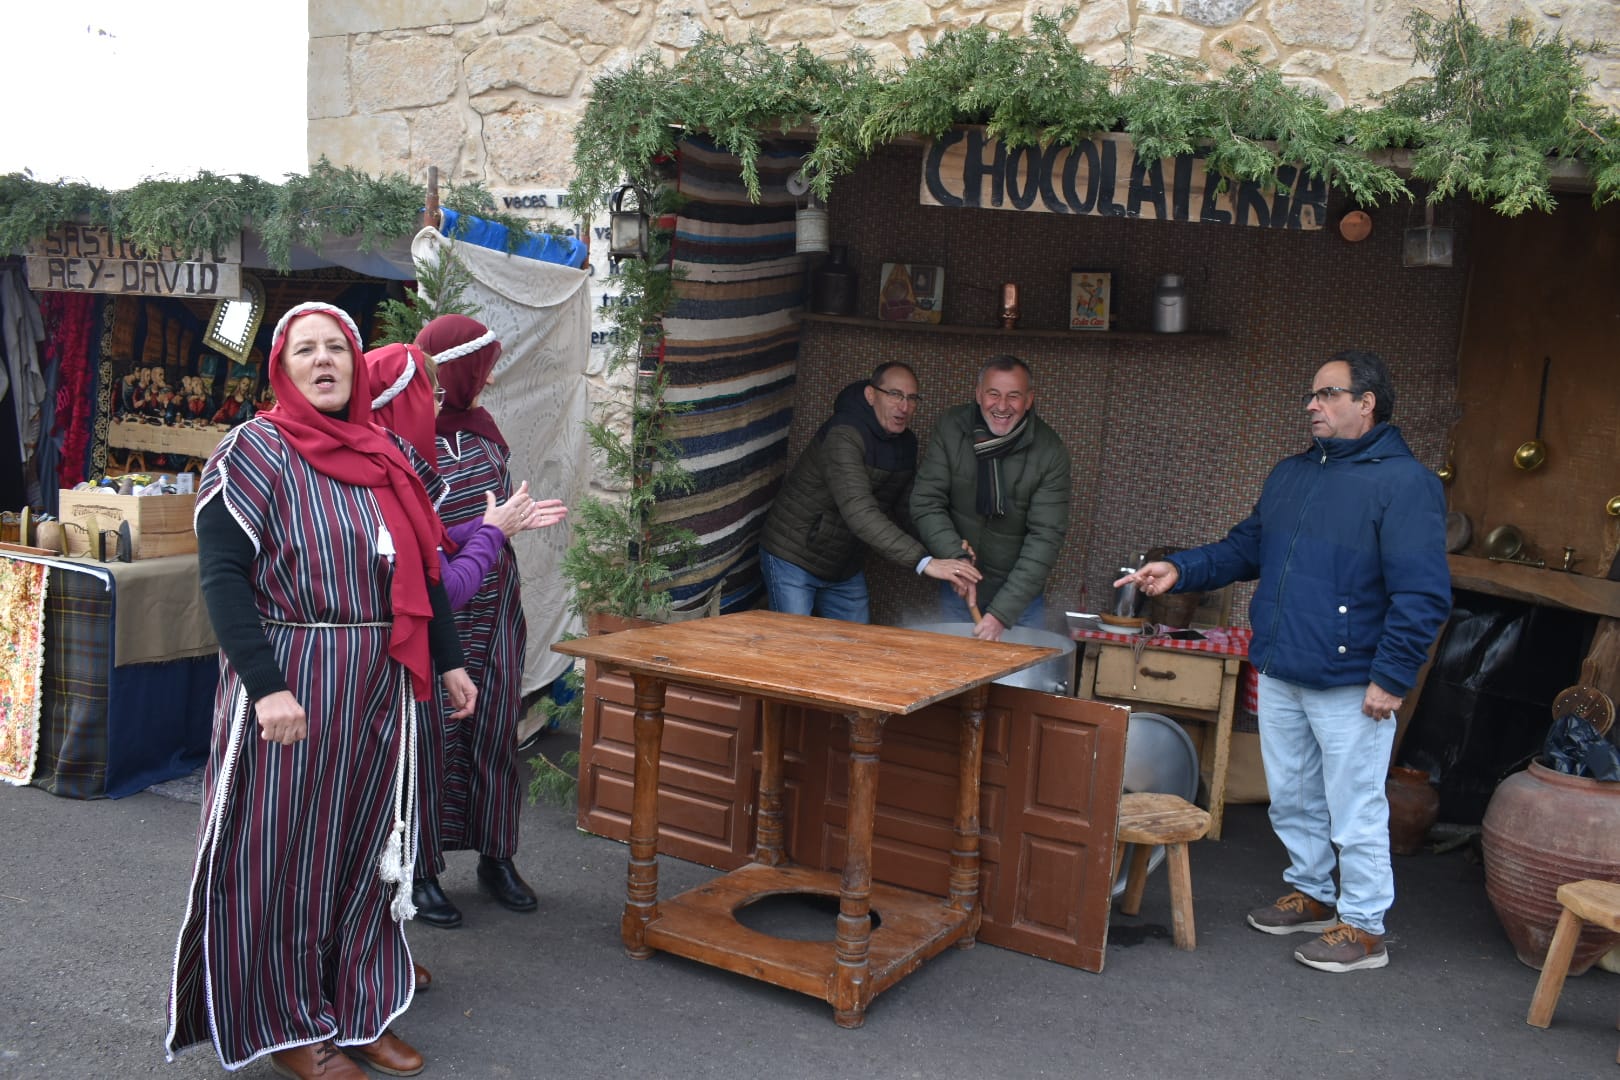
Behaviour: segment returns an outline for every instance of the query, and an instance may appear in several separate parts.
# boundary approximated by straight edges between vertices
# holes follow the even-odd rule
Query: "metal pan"
[[[1472,537],[1472,525],[1467,515],[1459,511],[1450,511],[1446,517],[1446,552],[1451,553],[1458,553],[1466,549]]]
[[[1485,536],[1484,545],[1487,556],[1494,559],[1509,560],[1517,558],[1523,550],[1524,538],[1518,527],[1510,524],[1502,524],[1493,529]]]

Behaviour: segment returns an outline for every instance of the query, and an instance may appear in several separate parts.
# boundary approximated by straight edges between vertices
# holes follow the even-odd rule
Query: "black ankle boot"
[[[416,920],[431,926],[446,929],[459,927],[463,920],[461,913],[445,894],[436,878],[416,878],[413,883],[412,901],[416,908]]]
[[[511,859],[481,855],[477,869],[477,878],[482,889],[500,905],[516,912],[531,912],[538,906],[535,895],[516,870]]]

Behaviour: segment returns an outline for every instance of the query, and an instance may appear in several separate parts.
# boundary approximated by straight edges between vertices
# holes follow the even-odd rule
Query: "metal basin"
[[[1005,631],[1001,640],[1011,643],[1063,649],[1061,654],[1034,666],[996,680],[997,684],[1026,688],[1066,696],[1071,694],[1075,670],[1075,641],[1064,635],[1028,627],[1014,626]],[[961,637],[973,637],[972,622],[936,622],[911,625],[909,629]]]
[[[1192,740],[1175,720],[1160,714],[1145,712],[1133,712],[1129,715],[1122,787],[1125,793],[1147,792],[1177,795],[1191,802],[1196,798],[1200,776],[1197,752]],[[1127,885],[1129,863],[1136,845],[1126,844],[1121,854],[1120,869],[1112,888],[1112,896],[1116,898],[1123,894]],[[1154,846],[1149,858],[1148,871],[1149,875],[1166,859],[1163,846]]]

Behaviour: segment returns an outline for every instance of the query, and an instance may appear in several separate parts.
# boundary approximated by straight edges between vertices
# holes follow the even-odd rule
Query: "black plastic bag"
[[[1544,751],[1544,761],[1558,772],[1605,781],[1620,781],[1620,751],[1603,737],[1590,722],[1574,714],[1567,714],[1556,719],[1547,735]]]

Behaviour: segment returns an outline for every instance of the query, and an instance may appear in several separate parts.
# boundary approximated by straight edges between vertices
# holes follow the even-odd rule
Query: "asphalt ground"
[[[1567,982],[1550,1030],[1523,1023],[1538,973],[1518,963],[1485,897],[1482,867],[1471,847],[1396,859],[1398,900],[1389,918],[1391,964],[1382,970],[1333,975],[1304,968],[1290,954],[1303,938],[1263,936],[1244,925],[1244,913],[1278,896],[1283,858],[1260,806],[1229,807],[1224,840],[1193,845],[1198,942],[1192,954],[1171,947],[1165,871],[1153,873],[1140,917],[1114,916],[1104,973],[1090,974],[986,945],[941,955],[874,1001],[860,1030],[840,1030],[823,1002],[677,958],[627,959],[618,941],[627,849],[576,830],[572,813],[548,805],[525,808],[518,865],[541,897],[537,914],[513,915],[477,893],[472,853],[453,853],[443,884],[466,914],[460,929],[410,928],[411,947],[436,978],[394,1028],[427,1057],[426,1077],[800,1078],[1519,1077],[1615,1077],[1620,978],[1599,969]],[[198,805],[148,792],[117,801],[75,801],[8,785],[0,799],[0,1077],[218,1077],[225,1073],[207,1046],[164,1061],[164,999],[195,843]],[[660,872],[664,895],[705,881],[714,871],[664,857]],[[830,915],[809,909],[779,914],[799,932],[831,932]],[[274,1075],[263,1058],[239,1074],[257,1079]]]

